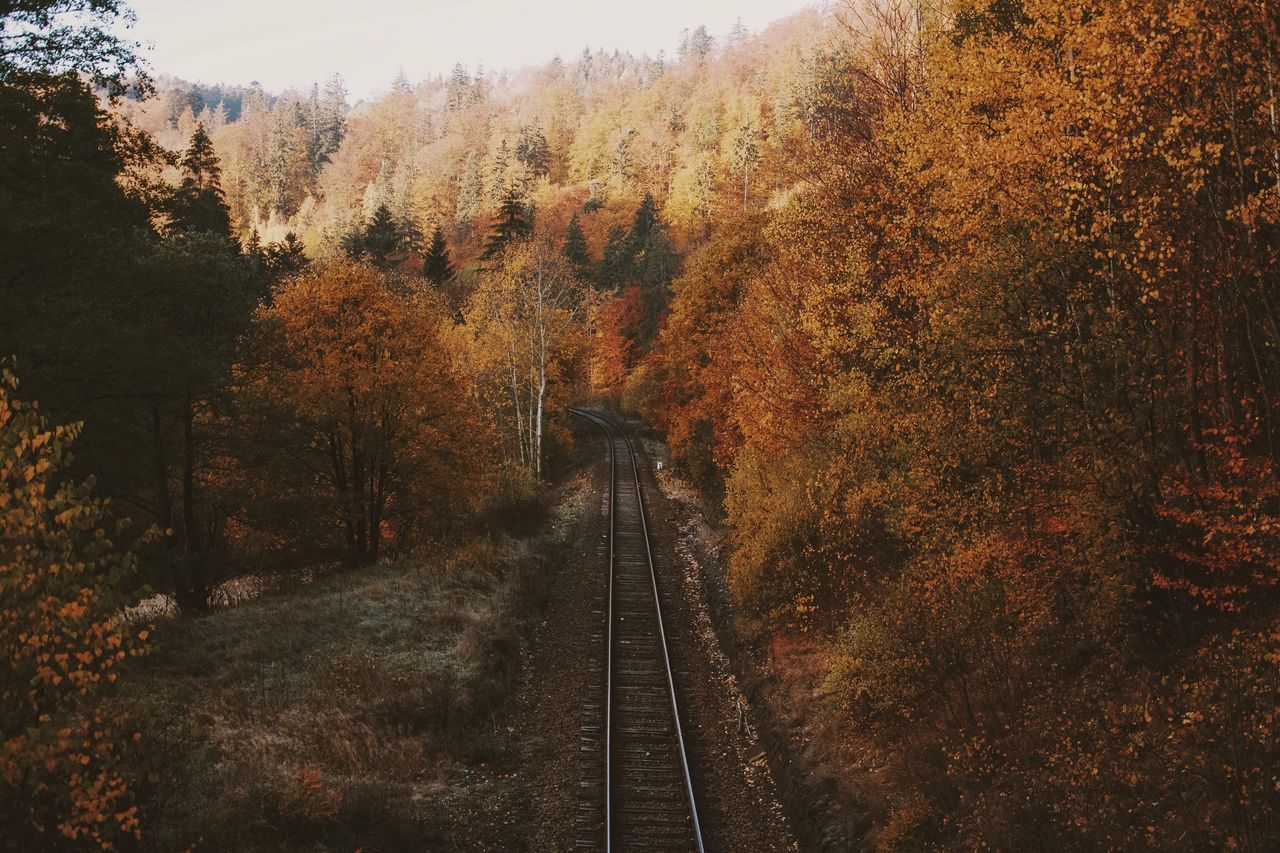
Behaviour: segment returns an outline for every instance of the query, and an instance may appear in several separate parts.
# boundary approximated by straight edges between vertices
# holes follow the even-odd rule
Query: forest
[[[724,574],[736,635],[812,698],[797,713],[832,757],[836,791],[860,798],[859,850],[1277,850],[1280,840],[1280,269],[1280,10],[1265,0],[852,0],[787,16],[759,32],[685,29],[672,57],[597,49],[514,72],[457,66],[447,77],[393,80],[375,97],[353,100],[339,74],[302,91],[192,82],[152,71],[117,26],[124,0],[34,0],[0,8],[0,803],[5,849],[182,849],[195,842],[156,816],[175,810],[152,705],[121,701],[149,667],[178,667],[164,642],[197,639],[217,659],[212,627],[240,578],[331,574],[402,585],[414,559],[464,567],[493,556],[495,531],[537,527],[576,448],[567,407],[587,401],[642,422],[724,532]],[[514,580],[465,569],[421,584],[446,596],[530,594]],[[317,849],[311,836],[275,836],[260,848],[204,828],[209,849]],[[290,779],[311,819],[339,820],[303,765]],[[472,653],[480,668],[501,642]]]

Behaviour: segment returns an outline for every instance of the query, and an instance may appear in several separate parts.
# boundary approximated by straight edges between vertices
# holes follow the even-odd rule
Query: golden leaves
[[[111,811],[127,795],[124,784],[109,768],[115,748],[88,701],[105,674],[124,657],[108,650],[126,645],[115,607],[103,593],[133,563],[127,551],[116,551],[102,529],[103,505],[88,496],[87,488],[66,481],[62,471],[75,429],[49,428],[34,408],[15,400],[16,380],[6,367],[0,386],[0,553],[6,569],[0,576],[0,599],[6,603],[0,619],[0,647],[9,660],[0,686],[13,728],[5,731],[5,750],[0,755],[0,775],[36,805],[23,819],[54,826],[68,839],[87,838],[104,847],[121,834],[137,836],[136,808]],[[104,767],[92,778],[79,774],[96,756]]]

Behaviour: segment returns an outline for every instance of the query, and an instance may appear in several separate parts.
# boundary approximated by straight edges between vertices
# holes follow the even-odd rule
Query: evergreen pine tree
[[[451,112],[459,110],[467,106],[471,99],[472,80],[466,69],[461,63],[457,63],[454,68],[446,85],[446,111]]]
[[[266,254],[263,248],[256,224],[252,229],[249,237],[243,247],[243,254],[252,273],[256,276],[263,270],[266,259]]]
[[[564,254],[581,272],[590,266],[590,260],[586,238],[581,227],[578,215],[576,211],[571,217],[566,234],[564,246]]]
[[[629,234],[621,225],[614,225],[609,230],[597,273],[597,282],[602,289],[612,289],[628,281],[631,277],[635,251]]]
[[[515,152],[517,160],[523,164],[534,178],[541,178],[549,173],[550,156],[549,147],[545,136],[539,128],[527,126],[521,130]]]
[[[714,42],[704,25],[701,25],[694,30],[689,39],[687,52],[697,63],[702,63],[711,52]]]
[[[393,95],[402,96],[412,94],[412,87],[403,69],[404,68],[400,68],[391,85],[391,91]]]
[[[643,249],[649,239],[650,235],[658,221],[656,204],[651,193],[646,192],[641,204],[636,211],[630,235],[631,242],[636,251]]]
[[[482,258],[489,260],[498,257],[509,244],[528,234],[532,229],[532,220],[530,213],[514,188],[507,191],[499,208],[497,221],[486,241]]]
[[[384,204],[378,206],[364,232],[363,248],[368,253],[375,264],[380,265],[385,264],[388,256],[398,248],[402,236],[388,207]]]
[[[339,241],[340,249],[351,259],[358,260],[366,256],[367,251],[365,239],[365,232],[362,227],[357,226],[342,232]]]
[[[490,202],[496,204],[500,203],[507,193],[508,189],[507,182],[507,175],[509,164],[509,151],[507,142],[504,138],[494,156],[490,169],[490,176],[487,196]]]
[[[408,212],[394,218],[401,248],[417,252],[421,250],[424,240],[424,235],[419,225],[417,217]]]
[[[170,208],[170,220],[167,230],[172,234],[183,234],[195,232],[207,232],[230,237],[230,218],[223,191],[220,184],[221,169],[211,140],[202,124],[198,124],[181,162],[183,176],[182,183],[174,194]]]
[[[263,251],[260,236],[257,227],[253,226],[250,235],[243,247],[243,254],[252,262],[256,260],[260,261],[262,256]]]
[[[438,288],[442,288],[453,279],[455,272],[451,262],[442,228],[438,224],[433,231],[430,244],[424,259],[423,275]]]
[[[283,241],[271,243],[267,247],[265,253],[265,267],[273,277],[282,277],[300,271],[309,264],[309,260],[306,256],[304,246],[295,232],[289,231]]]
[[[317,106],[316,138],[313,144],[317,168],[323,163],[328,161],[333,153],[340,147],[345,131],[345,117],[347,112],[346,91],[342,78],[335,74],[326,84],[321,98]]]

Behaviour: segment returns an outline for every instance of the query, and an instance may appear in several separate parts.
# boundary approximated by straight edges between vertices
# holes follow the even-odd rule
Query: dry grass
[[[120,700],[146,734],[135,752],[147,820],[149,848],[171,850],[195,844],[204,849],[311,850],[498,849],[516,842],[524,783],[506,770],[507,738],[501,711],[515,679],[521,623],[537,607],[539,563],[526,544],[497,546],[481,541],[445,558],[394,565],[327,578],[296,592],[274,594],[200,619],[165,622],[157,632],[155,652],[137,665]]]

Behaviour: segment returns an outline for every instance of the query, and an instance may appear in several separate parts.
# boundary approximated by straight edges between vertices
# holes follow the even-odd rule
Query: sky
[[[558,55],[570,61],[586,47],[674,54],[681,29],[705,24],[712,35],[721,39],[739,18],[753,32],[795,11],[814,4],[815,0],[416,0],[164,0],[128,0],[138,17],[128,36],[141,42],[153,71],[211,84],[260,82],[269,92],[306,86],[340,72],[354,100],[385,90],[401,68],[411,81],[448,72],[459,61],[472,70],[481,62],[489,70],[514,69],[543,63]]]

